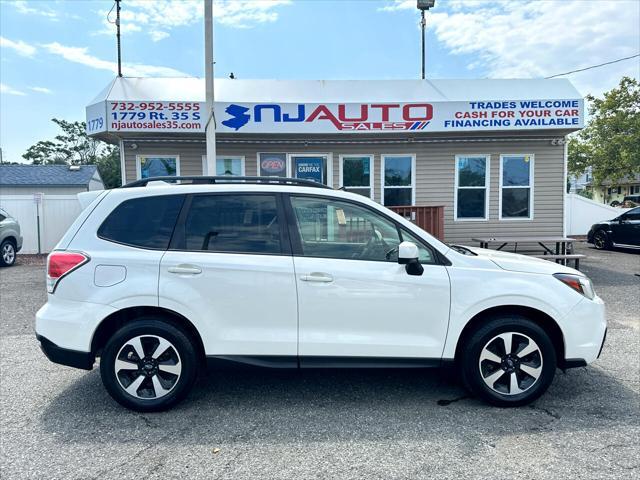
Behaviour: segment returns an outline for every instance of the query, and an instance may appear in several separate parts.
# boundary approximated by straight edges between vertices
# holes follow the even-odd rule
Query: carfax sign
[[[528,100],[493,101],[401,103],[294,104],[290,103],[215,103],[216,130],[221,133],[309,133],[321,134],[344,133],[437,132],[486,131],[543,129],[578,129],[583,127],[584,107],[582,99],[532,99]],[[112,132],[204,132],[206,119],[204,102],[130,102],[108,101],[87,107],[87,132],[91,134],[107,131]]]

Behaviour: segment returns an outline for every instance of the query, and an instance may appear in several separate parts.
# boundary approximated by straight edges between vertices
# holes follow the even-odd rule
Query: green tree
[[[589,112],[591,118],[587,126],[569,139],[568,150],[569,171],[573,174],[581,176],[590,166],[594,184],[598,185],[607,180],[614,183],[624,177],[640,173],[640,85],[636,79],[623,76],[619,85],[599,98],[589,95],[585,98],[590,103]]]
[[[119,153],[118,148],[90,137],[86,133],[86,122],[71,122],[54,118],[53,122],[60,127],[61,133],[55,136],[53,140],[42,140],[28,148],[22,157],[36,165],[53,164],[84,165],[97,165],[106,188],[113,188],[121,185]]]

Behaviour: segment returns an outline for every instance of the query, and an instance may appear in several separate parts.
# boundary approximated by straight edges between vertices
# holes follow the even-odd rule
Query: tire
[[[100,371],[103,384],[108,392],[118,403],[132,410],[143,412],[159,411],[169,409],[186,397],[192,387],[197,375],[198,365],[198,356],[194,343],[184,331],[169,322],[151,317],[142,317],[121,327],[108,341],[102,353],[100,361]]]
[[[551,340],[544,330],[535,323],[522,316],[510,315],[491,318],[471,334],[462,346],[461,371],[464,384],[476,396],[493,405],[501,407],[515,407],[528,404],[540,397],[548,388],[554,377],[557,365],[556,352]],[[511,342],[511,355],[507,356],[505,350],[509,338]]]
[[[610,248],[610,242],[608,236],[604,230],[598,230],[593,237],[593,243],[595,248],[599,250],[605,250]]]
[[[4,267],[13,266],[15,263],[17,254],[15,244],[11,240],[7,239],[0,244],[0,266]]]

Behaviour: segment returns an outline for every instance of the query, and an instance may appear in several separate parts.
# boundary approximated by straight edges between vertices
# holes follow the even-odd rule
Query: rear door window
[[[111,214],[107,217],[98,230],[98,236],[102,239],[128,245],[150,249],[167,249],[180,211],[185,197],[184,195],[167,195],[138,198],[125,201],[116,207]]]
[[[177,245],[178,249],[197,251],[261,254],[282,254],[281,231],[275,195],[251,194],[213,194],[211,195],[196,195],[192,197],[191,204],[184,221],[184,239],[182,245]]]

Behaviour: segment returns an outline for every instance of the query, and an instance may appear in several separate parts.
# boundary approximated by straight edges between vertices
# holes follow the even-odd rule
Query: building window
[[[308,154],[289,154],[289,161],[291,166],[292,176],[299,179],[315,181],[315,182],[331,186],[332,184],[332,178],[331,155],[327,154]]]
[[[476,155],[464,156],[460,155],[455,157],[456,164],[455,169],[455,177],[454,220],[486,220],[488,217],[488,206],[489,196],[488,192],[489,184],[489,173],[490,155]]]
[[[347,191],[359,194],[367,197],[372,198],[374,177],[373,172],[373,155],[360,156],[342,155],[340,158],[340,185]]]
[[[244,157],[240,156],[216,156],[216,175],[221,176],[245,176],[245,161]]]
[[[415,155],[383,155],[381,165],[382,204],[389,206],[406,206],[415,204]]]
[[[534,159],[533,155],[501,155],[500,174],[500,219],[533,219],[533,169]]]
[[[163,155],[136,155],[137,178],[141,179],[160,176],[180,176],[180,160],[179,156]]]
[[[257,172],[259,176],[264,176],[287,177],[287,172],[286,153],[275,153],[268,152],[264,153],[258,153],[258,168]]]

